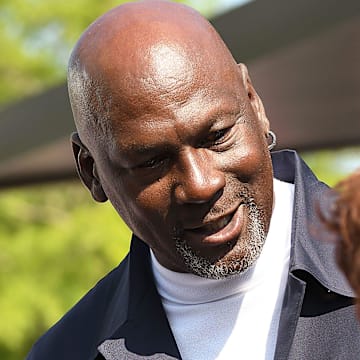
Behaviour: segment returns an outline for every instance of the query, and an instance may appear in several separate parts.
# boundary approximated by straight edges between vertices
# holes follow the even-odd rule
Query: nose
[[[188,149],[180,155],[178,171],[179,169],[179,176],[176,188],[175,189],[175,195],[177,202],[181,204],[190,203],[205,203],[212,200],[221,192],[225,185],[225,176],[223,172],[216,168],[213,160],[206,154],[206,150],[202,149]]]

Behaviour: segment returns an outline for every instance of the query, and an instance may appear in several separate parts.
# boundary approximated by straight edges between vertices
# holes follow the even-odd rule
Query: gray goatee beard
[[[240,247],[238,252],[242,255],[237,257],[232,255],[230,259],[221,259],[214,263],[211,262],[207,259],[196,254],[192,248],[187,243],[185,239],[176,238],[176,249],[183,259],[190,272],[199,276],[212,279],[222,279],[245,272],[249,268],[251,267],[258,258],[262,250],[266,237],[263,224],[259,210],[254,203],[246,206],[249,210],[248,219],[248,225],[246,233],[244,234],[245,240],[243,243],[235,244],[234,248]]]

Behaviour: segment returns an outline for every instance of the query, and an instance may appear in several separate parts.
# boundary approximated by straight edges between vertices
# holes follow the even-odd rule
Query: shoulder
[[[101,280],[67,313],[36,342],[28,356],[28,360],[53,359],[51,360],[69,359],[82,359],[95,358],[97,353],[97,346],[108,336],[114,331],[116,327],[124,321],[127,307],[129,286],[129,255],[118,266]]]

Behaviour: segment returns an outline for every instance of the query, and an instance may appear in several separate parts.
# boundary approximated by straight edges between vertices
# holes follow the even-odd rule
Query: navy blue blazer
[[[333,359],[360,360],[360,326],[356,319],[352,291],[334,261],[334,245],[314,238],[310,229],[317,227],[318,221],[314,204],[327,202],[328,190],[326,185],[318,181],[312,172],[294,151],[273,152],[274,176],[283,181],[295,183],[295,194],[290,267],[280,320],[275,356],[275,360],[329,360]],[[27,358],[29,360],[58,360],[177,359],[181,358],[153,280],[148,246],[133,235],[130,251],[125,259],[74,306],[62,319],[43,335],[33,347]]]

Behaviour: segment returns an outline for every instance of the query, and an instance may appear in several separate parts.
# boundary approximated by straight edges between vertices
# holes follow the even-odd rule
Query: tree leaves
[[[128,251],[130,232],[110,204],[95,204],[80,183],[69,183],[11,190],[1,194],[0,199],[0,307],[1,311],[0,332],[0,359],[13,360],[24,358],[34,341],[59,318],[106,273],[116,266]]]

